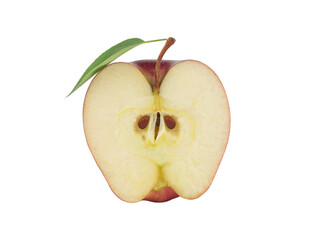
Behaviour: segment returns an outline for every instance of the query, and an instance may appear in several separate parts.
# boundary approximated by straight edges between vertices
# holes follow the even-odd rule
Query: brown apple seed
[[[138,122],[138,127],[141,129],[145,129],[147,127],[150,117],[146,115],[146,116],[141,117],[139,121]]]
[[[164,120],[166,125],[169,129],[174,129],[176,125],[176,123],[174,119],[172,117],[168,116],[164,116]]]

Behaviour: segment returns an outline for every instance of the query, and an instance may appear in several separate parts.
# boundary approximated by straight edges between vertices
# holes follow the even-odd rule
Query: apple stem
[[[155,67],[155,80],[154,87],[153,89],[154,93],[158,93],[159,89],[160,71],[160,69],[161,61],[166,51],[174,44],[176,40],[174,38],[170,37],[169,37],[166,42],[157,59]]]

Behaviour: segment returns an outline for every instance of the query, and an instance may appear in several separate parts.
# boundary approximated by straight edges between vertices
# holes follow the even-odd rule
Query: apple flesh
[[[98,73],[91,83],[85,96],[83,114],[84,131],[89,148],[96,162],[106,179],[112,191],[121,199],[128,202],[137,202],[143,199],[156,202],[164,202],[180,196],[187,199],[193,199],[199,197],[209,188],[219,166],[227,145],[230,127],[230,114],[228,101],[224,88],[216,74],[207,66],[200,62],[192,60],[180,61],[162,61],[160,65],[160,87],[158,91],[153,91],[155,80],[155,68],[156,60],[144,60],[131,63],[112,63]]]

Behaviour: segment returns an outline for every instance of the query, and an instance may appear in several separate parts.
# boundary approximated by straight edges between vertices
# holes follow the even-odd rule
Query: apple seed
[[[146,116],[141,117],[139,121],[138,122],[138,127],[141,129],[145,129],[147,127],[150,117],[146,115]]]
[[[164,116],[164,120],[166,125],[169,129],[174,129],[176,125],[176,123],[174,119],[172,117],[168,116]]]

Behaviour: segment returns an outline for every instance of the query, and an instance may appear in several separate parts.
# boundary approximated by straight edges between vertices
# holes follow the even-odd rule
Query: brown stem
[[[156,62],[155,69],[155,78],[154,89],[153,87],[154,92],[158,92],[159,90],[160,71],[160,69],[161,61],[165,53],[169,48],[171,46],[175,43],[176,40],[174,38],[170,37],[169,37],[166,42],[163,48],[160,53]]]

